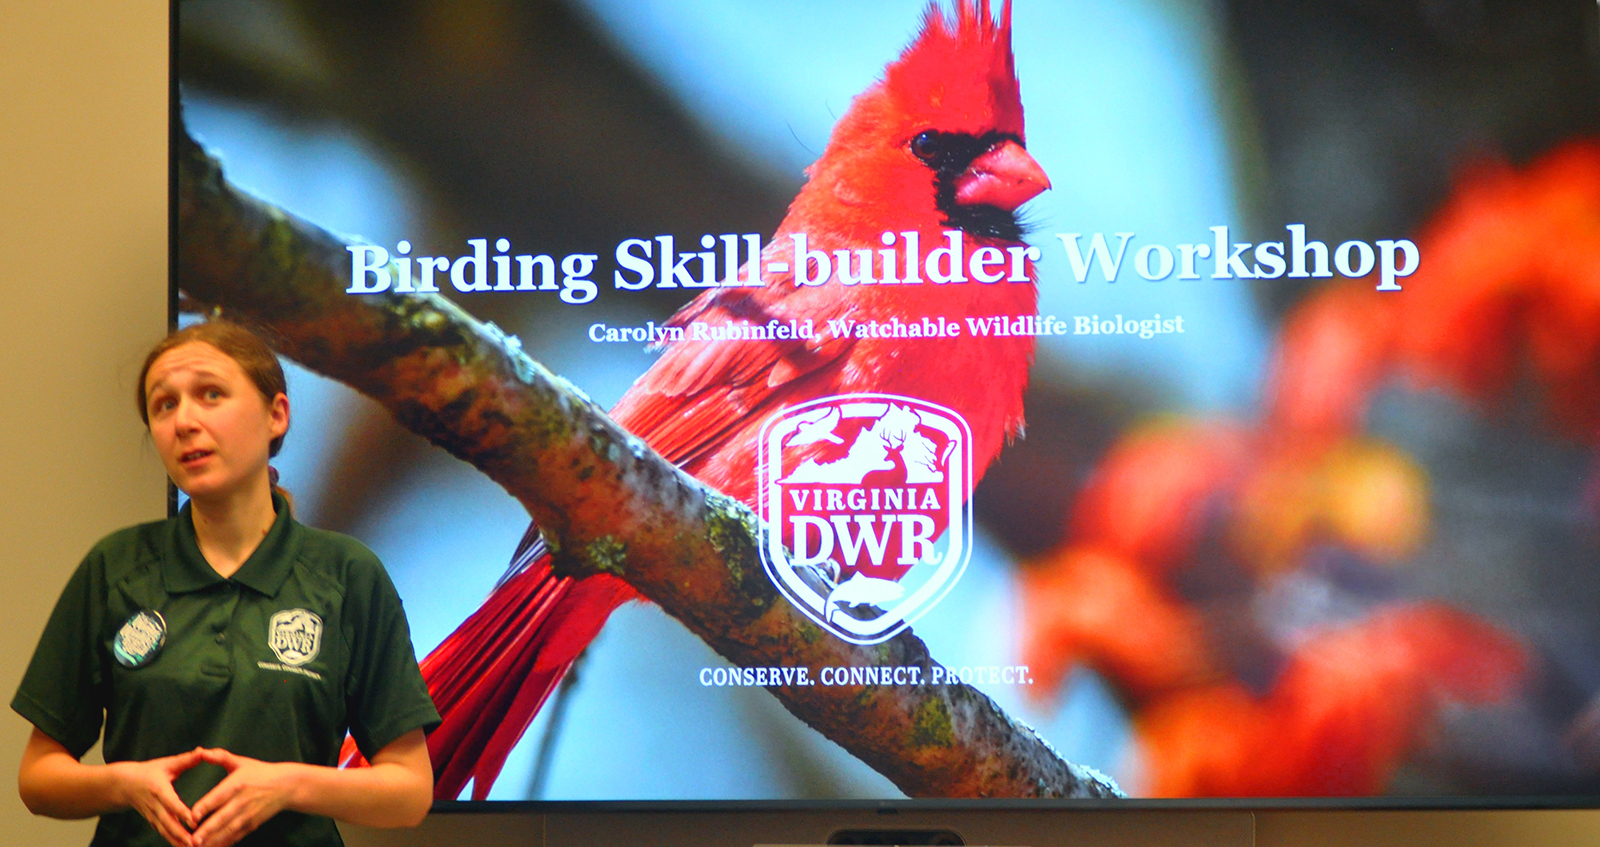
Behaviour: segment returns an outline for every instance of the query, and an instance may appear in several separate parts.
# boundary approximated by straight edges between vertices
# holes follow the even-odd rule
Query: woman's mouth
[[[181,465],[191,465],[199,462],[212,455],[212,451],[206,450],[192,450],[181,453],[179,459]]]

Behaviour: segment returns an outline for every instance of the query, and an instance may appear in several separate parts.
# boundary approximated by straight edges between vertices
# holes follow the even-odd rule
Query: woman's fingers
[[[219,748],[201,748],[196,750],[200,757],[199,762],[209,762],[214,765],[221,765],[230,773],[234,772],[247,762],[251,762],[255,760],[244,756],[236,756],[225,749]]]
[[[286,801],[283,766],[261,762],[251,758],[227,754],[236,768],[226,778],[197,802],[193,808],[194,818],[198,823],[194,836],[196,847],[228,847],[255,830],[285,807]]]
[[[156,787],[156,799],[160,804],[162,808],[187,830],[192,830],[197,820],[193,811],[183,803],[170,782]]]
[[[147,802],[139,803],[136,808],[140,813],[162,837],[175,847],[193,847],[193,839],[185,822],[189,813],[168,784],[167,790],[172,796],[170,801],[157,789]],[[175,811],[172,806],[175,802],[179,811]]]
[[[230,776],[215,786],[196,802],[191,812],[193,822],[207,821],[217,811],[223,808],[238,794],[242,787],[239,781]]]
[[[231,799],[210,816],[194,834],[195,847],[229,847],[256,829],[270,816],[261,798],[236,793]]]
[[[169,813],[164,809],[157,808],[153,814],[146,815],[146,819],[159,834],[174,847],[193,847],[194,843],[191,834]]]
[[[114,763],[115,773],[122,785],[122,800],[136,811],[169,843],[177,847],[194,847],[191,831],[197,820],[175,791],[173,781],[177,775],[199,763],[198,751],[141,762]]]

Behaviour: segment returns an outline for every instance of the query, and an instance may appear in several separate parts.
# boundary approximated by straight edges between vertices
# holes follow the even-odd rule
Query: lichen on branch
[[[311,369],[344,382],[381,403],[401,424],[482,471],[520,501],[544,533],[558,571],[576,578],[603,572],[621,577],[738,667],[919,667],[923,684],[899,686],[768,686],[790,712],[882,773],[911,797],[1104,798],[1122,796],[1110,779],[1061,759],[1039,736],[969,684],[929,684],[935,664],[923,642],[908,630],[877,646],[854,646],[827,634],[777,595],[758,556],[763,527],[746,505],[710,489],[671,464],[613,421],[575,386],[527,357],[516,340],[435,294],[344,294],[350,271],[349,242],[244,193],[225,181],[219,164],[184,133],[178,143],[178,284],[185,297],[268,330],[283,353]]]

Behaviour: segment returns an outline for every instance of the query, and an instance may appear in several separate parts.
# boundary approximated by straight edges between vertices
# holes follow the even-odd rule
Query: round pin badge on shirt
[[[164,646],[167,630],[164,620],[159,613],[152,610],[141,610],[130,617],[120,629],[113,641],[113,655],[120,665],[133,669],[141,668],[154,660]]]

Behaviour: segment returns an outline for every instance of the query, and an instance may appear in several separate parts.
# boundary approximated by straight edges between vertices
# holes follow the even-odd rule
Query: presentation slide
[[[440,799],[584,801],[959,798],[1408,798],[1452,806],[1486,802],[1593,803],[1600,793],[1600,10],[1591,4],[1316,3],[621,0],[347,3],[222,0],[178,4],[177,301],[180,324],[220,314],[262,329],[289,367],[292,426],[276,466],[303,523],[351,534],[377,552],[401,593],[422,672],[446,722],[430,739]]]

